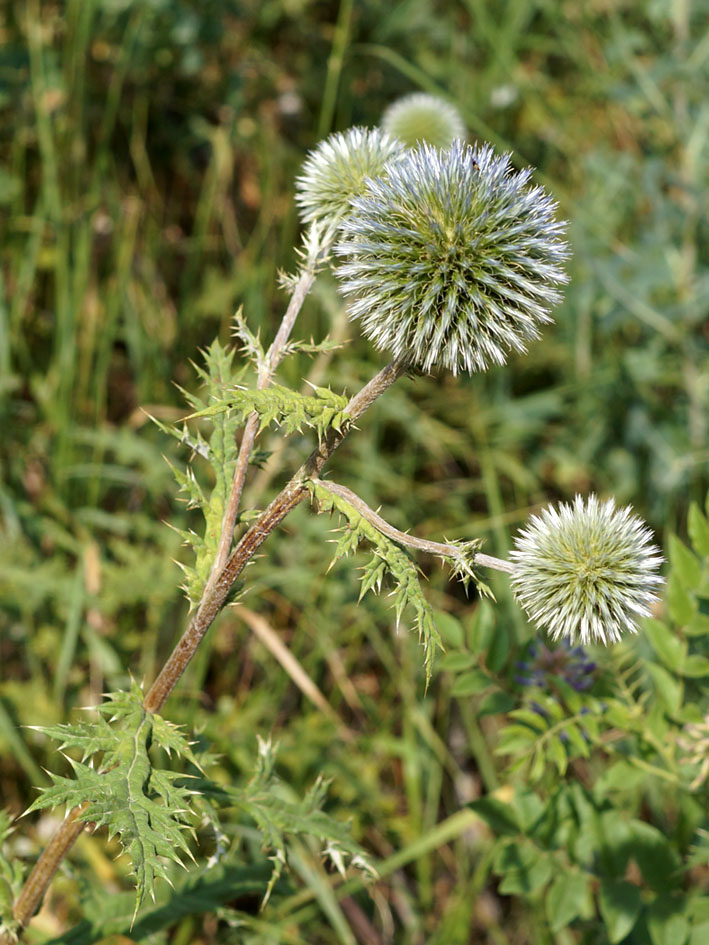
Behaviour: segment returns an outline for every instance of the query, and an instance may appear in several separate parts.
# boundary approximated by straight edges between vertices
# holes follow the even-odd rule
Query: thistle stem
[[[87,805],[81,805],[68,813],[64,821],[47,845],[31,871],[13,907],[13,917],[23,930],[40,904],[49,885],[61,862],[86,825],[79,818]],[[4,945],[11,940],[3,936],[0,940],[0,945]]]
[[[278,366],[283,358],[286,345],[298,315],[315,279],[318,261],[327,253],[328,243],[321,244],[313,233],[314,244],[308,255],[308,259],[294,287],[288,306],[276,335],[259,369],[256,388],[262,390],[268,387]],[[231,545],[250,458],[258,431],[259,421],[258,414],[254,412],[249,417],[244,427],[238,453],[227,507],[223,518],[219,542],[210,578],[205,594],[211,590],[227,559]]]
[[[461,549],[454,544],[443,543],[417,538],[397,529],[381,517],[358,496],[348,488],[337,483],[327,480],[318,479],[318,485],[330,492],[343,498],[379,531],[398,543],[419,550],[448,559],[461,559]],[[474,563],[511,574],[514,570],[514,564],[508,561],[477,552],[474,557]]]

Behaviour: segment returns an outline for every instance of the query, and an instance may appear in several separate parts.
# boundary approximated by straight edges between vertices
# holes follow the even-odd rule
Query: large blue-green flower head
[[[404,145],[381,130],[355,127],[343,133],[332,134],[310,152],[296,180],[296,202],[299,208],[301,219],[304,223],[321,222],[327,226],[335,227],[349,211],[351,199],[363,192],[368,178],[377,177],[383,173],[386,165],[404,153]]]
[[[558,286],[567,280],[563,267],[568,251],[563,235],[565,224],[555,219],[556,202],[540,187],[530,184],[531,170],[513,171],[508,155],[496,155],[490,146],[474,148],[457,141],[445,152],[423,144],[387,166],[382,176],[369,180],[362,196],[352,198],[350,214],[342,221],[336,252],[342,259],[336,271],[348,300],[350,317],[360,320],[364,334],[378,346],[427,373],[436,368],[473,372],[505,362],[510,351],[523,352],[528,341],[537,337],[541,326],[550,321],[550,308],[560,300]]]
[[[639,619],[650,614],[651,605],[656,599],[655,591],[662,580],[657,571],[663,559],[652,541],[652,533],[628,506],[617,510],[612,499],[601,503],[594,494],[585,501],[577,495],[573,504],[562,503],[558,508],[547,508],[531,520],[515,539],[515,549],[509,554],[515,565],[511,580],[515,597],[536,625],[547,630],[553,639],[567,638],[571,642],[610,644],[618,641],[624,632],[636,633]]]
[[[413,93],[399,99],[387,108],[382,117],[381,124],[382,129],[408,146],[413,147],[424,141],[438,148],[448,148],[456,139],[464,139],[466,130],[460,114],[453,105],[437,96],[426,93]]]

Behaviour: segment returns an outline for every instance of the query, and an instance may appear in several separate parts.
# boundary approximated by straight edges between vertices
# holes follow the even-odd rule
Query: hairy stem
[[[356,421],[407,369],[406,363],[395,361],[380,371],[351,399],[346,408],[348,423],[340,432],[332,428],[284,488],[243,536],[217,576],[211,589],[205,593],[197,612],[146,696],[143,707],[148,711],[159,712],[190,661],[211,624],[226,602],[232,586],[254,553],[277,526],[308,494],[307,481],[319,475],[327,460],[342,442]],[[82,808],[77,808],[69,813],[64,823],[40,856],[14,905],[13,916],[23,929],[38,907],[59,865],[85,826],[80,820]],[[0,945],[6,945],[2,936]]]
[[[349,419],[348,425],[339,431],[332,427],[297,472],[242,537],[203,599],[194,617],[146,696],[144,704],[147,711],[159,712],[192,658],[200,642],[227,600],[230,590],[248,562],[268,536],[299,503],[308,495],[307,480],[317,477],[328,459],[345,438],[351,426],[368,408],[408,368],[405,363],[395,361],[380,371],[350,401],[344,411]]]
[[[396,542],[403,545],[448,559],[459,559],[463,557],[460,547],[454,544],[443,543],[417,538],[399,530],[387,522],[372,509],[355,493],[346,487],[331,481],[318,479],[318,485],[330,492],[343,498],[379,531]],[[514,570],[514,563],[481,553],[476,553],[474,557],[474,564],[491,568],[511,574]]]
[[[265,449],[269,456],[269,461],[252,476],[246,496],[246,503],[250,501],[249,496],[261,496],[282,469],[288,441],[279,435],[277,431],[273,431],[265,444]],[[322,384],[327,368],[334,354],[334,348],[321,353],[313,365],[300,388],[302,393],[308,393],[314,387]],[[340,347],[347,337],[349,323],[346,313],[342,310],[331,322],[331,339],[335,346]]]
[[[219,542],[211,575],[205,593],[210,592],[227,559],[232,542],[234,530],[251,454],[258,430],[259,422],[258,414],[254,412],[249,417],[244,428],[235,467],[230,494],[222,524]],[[301,272],[292,293],[287,309],[277,333],[259,369],[256,389],[264,389],[268,387],[278,366],[284,355],[284,349],[305,299],[315,279],[317,261],[324,251],[318,247],[315,252],[311,252],[307,263]]]
[[[22,929],[26,926],[41,902],[48,887],[62,860],[86,825],[80,818],[86,805],[82,805],[69,812],[62,825],[49,842],[28,877],[13,907],[13,917]],[[0,940],[0,945],[12,941],[4,936]]]

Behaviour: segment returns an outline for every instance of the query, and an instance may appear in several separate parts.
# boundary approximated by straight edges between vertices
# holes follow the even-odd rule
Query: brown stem
[[[188,664],[209,627],[226,602],[230,589],[250,558],[281,521],[308,493],[307,480],[318,475],[328,459],[345,438],[352,425],[385,390],[406,371],[407,365],[401,362],[392,362],[367,383],[350,401],[345,410],[350,421],[340,432],[331,428],[321,442],[285,487],[244,535],[218,575],[211,592],[205,594],[196,614],[144,699],[144,709],[158,713]],[[63,824],[44,850],[29,876],[14,906],[13,915],[23,929],[34,914],[62,860],[86,825],[79,820],[84,807],[77,807],[69,813]]]
[[[235,467],[230,494],[223,520],[219,542],[212,571],[206,592],[211,590],[227,559],[232,540],[250,457],[258,430],[259,420],[257,413],[253,413],[249,417],[244,427]],[[289,304],[278,331],[259,370],[256,389],[266,389],[270,384],[274,373],[283,357],[284,349],[305,299],[315,279],[315,269],[317,258],[322,252],[311,253],[308,264],[303,270],[293,290]]]
[[[275,431],[270,434],[264,448],[269,455],[269,461],[252,476],[246,495],[246,503],[250,502],[249,495],[258,496],[263,495],[273,479],[278,475],[282,468],[288,442]],[[331,337],[334,347],[321,353],[313,365],[301,387],[301,392],[308,393],[316,386],[320,385],[335,351],[347,337],[349,322],[345,311],[339,312],[337,320],[333,321]]]
[[[31,871],[13,907],[13,916],[22,929],[26,926],[41,902],[48,887],[61,862],[86,825],[79,819],[87,805],[82,805],[69,812],[62,825],[49,842]]]
[[[233,584],[258,548],[285,517],[308,493],[307,480],[318,475],[328,459],[345,438],[352,425],[391,384],[406,371],[406,363],[392,362],[367,383],[349,402],[345,410],[349,423],[340,431],[331,428],[295,475],[244,535],[216,578],[211,589],[207,589],[197,612],[146,696],[143,704],[146,711],[159,712],[187,666],[211,624],[224,605]],[[46,847],[30,874],[14,906],[13,915],[23,929],[38,907],[59,865],[85,826],[79,819],[84,808],[78,807],[69,813],[62,826]]]

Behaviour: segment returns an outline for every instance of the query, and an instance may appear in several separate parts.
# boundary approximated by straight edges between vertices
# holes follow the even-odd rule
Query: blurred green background
[[[0,6],[0,801],[19,813],[61,758],[24,725],[58,721],[134,676],[150,680],[179,634],[187,610],[178,588],[180,538],[163,523],[190,526],[167,463],[184,464],[185,456],[145,416],[174,421],[186,412],[178,388],[196,385],[192,362],[217,333],[226,340],[236,306],[269,342],[287,301],[277,286],[278,269],[294,270],[299,233],[292,183],[308,149],[330,131],[376,123],[391,100],[416,89],[442,94],[459,108],[474,139],[511,151],[518,167],[532,164],[570,222],[571,282],[551,326],[525,356],[474,378],[433,377],[402,381],[379,403],[331,463],[334,478],[349,485],[397,526],[433,539],[484,536],[488,552],[505,556],[511,533],[542,503],[592,491],[633,505],[659,534],[684,530],[689,500],[703,501],[709,482],[707,428],[709,321],[709,41],[707,0],[488,0],[376,2],[113,0],[25,1]],[[385,598],[359,605],[355,571],[341,562],[325,580],[330,522],[301,507],[251,570],[246,604],[266,616],[354,734],[348,746],[330,720],[308,703],[270,653],[233,614],[225,614],[167,711],[172,718],[203,727],[231,777],[248,771],[257,733],[276,732],[284,775],[295,785],[308,785],[322,768],[332,779],[333,808],[354,818],[356,835],[381,858],[428,837],[463,802],[496,785],[493,716],[481,726],[441,673],[424,696],[417,642],[395,632]],[[404,942],[469,941],[436,937],[442,914],[460,908],[472,941],[545,943],[544,933],[509,900],[499,903],[475,871],[475,841],[460,839],[394,875],[392,898],[375,906]],[[346,322],[332,279],[324,273],[301,315],[297,336],[349,339],[343,352],[285,363],[283,381],[297,386],[304,376],[352,392],[384,362]],[[496,580],[498,669],[511,665],[531,632]],[[435,565],[424,560],[432,603],[474,629],[480,608]],[[309,942],[355,942],[324,907],[306,914],[299,929]],[[60,882],[43,922],[56,932],[75,915],[70,884]],[[76,848],[105,881],[117,869],[96,838]],[[175,941],[213,941],[200,923],[184,924]],[[294,468],[307,445],[292,443],[283,452],[284,469]],[[259,478],[270,497],[285,472]],[[42,844],[37,825],[28,829],[29,854]]]

